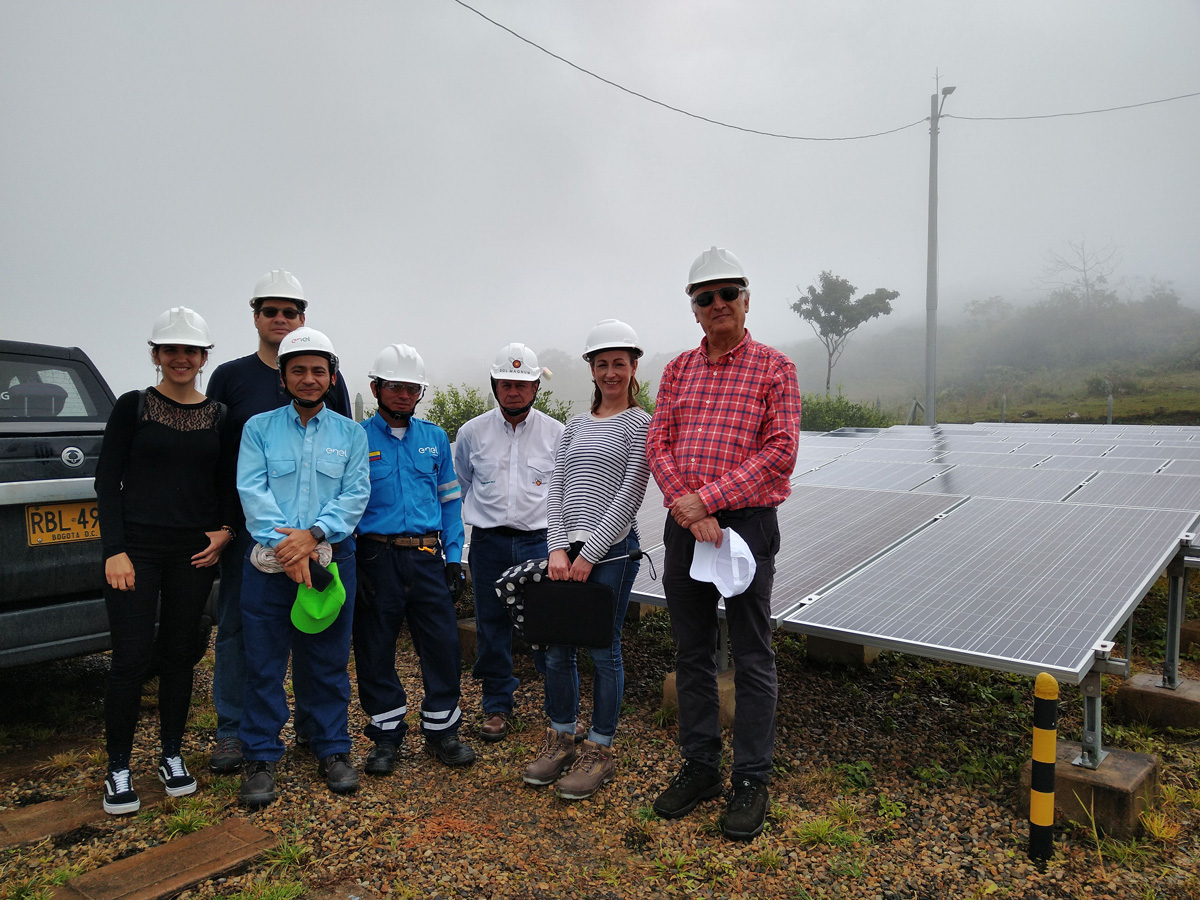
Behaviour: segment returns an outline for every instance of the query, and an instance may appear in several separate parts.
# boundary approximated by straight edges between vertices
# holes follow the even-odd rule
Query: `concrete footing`
[[[1157,800],[1159,781],[1159,767],[1157,758],[1150,755],[1120,750],[1110,750],[1097,770],[1071,765],[1083,750],[1078,742],[1058,741],[1056,751],[1054,810],[1057,825],[1072,819],[1090,829],[1092,820],[1101,832],[1123,840],[1136,836],[1141,828],[1140,815],[1152,807]],[[1022,769],[1020,793],[1020,813],[1027,818],[1029,811],[1032,760]]]
[[[732,728],[735,716],[735,693],[734,670],[730,669],[719,674],[717,679],[720,708],[719,715],[719,721],[722,728]],[[663,687],[663,709],[674,711],[678,709],[678,703],[675,672],[669,672],[665,677]]]
[[[806,635],[806,654],[809,661],[839,666],[867,666],[875,662],[881,652],[879,648],[836,640],[813,635]]]
[[[1119,687],[1113,702],[1113,715],[1117,720],[1127,723],[1144,723],[1155,727],[1200,728],[1200,682],[1181,680],[1175,689],[1168,689],[1161,686],[1162,674],[1145,672],[1133,675]]]

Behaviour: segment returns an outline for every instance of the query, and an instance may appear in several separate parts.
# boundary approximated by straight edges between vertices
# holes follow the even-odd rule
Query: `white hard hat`
[[[205,320],[193,310],[185,307],[174,307],[167,310],[156,318],[148,344],[154,346],[171,344],[175,345],[199,347],[207,349],[213,346]]]
[[[739,280],[748,288],[749,282],[739,261],[733,253],[725,249],[714,246],[709,250],[703,252],[694,262],[691,267],[685,292],[690,296],[695,286],[701,283],[720,280]]]
[[[325,334],[307,326],[302,326],[292,331],[281,341],[277,356],[277,367],[282,370],[286,357],[293,355],[313,354],[326,357],[330,361],[331,372],[336,373],[338,366],[338,358],[331,342]]]
[[[633,328],[626,323],[611,317],[599,322],[588,332],[583,359],[589,362],[595,354],[605,350],[624,349],[632,350],[632,359],[638,359],[643,353]]]
[[[391,344],[383,349],[377,356],[369,373],[369,378],[418,384],[428,386],[425,363],[419,353],[411,346],[404,344]]]
[[[525,381],[536,382],[545,374],[548,379],[550,372],[539,367],[536,355],[532,349],[521,343],[510,343],[499,351],[491,368],[491,377],[496,380]]]
[[[273,269],[261,276],[256,285],[249,305],[257,309],[262,301],[268,298],[285,299],[293,301],[303,313],[306,309],[307,302],[301,285],[294,275],[284,269]]]

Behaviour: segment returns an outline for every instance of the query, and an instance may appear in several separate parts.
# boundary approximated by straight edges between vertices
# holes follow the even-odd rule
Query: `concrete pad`
[[[1056,749],[1054,809],[1056,825],[1072,819],[1090,829],[1093,816],[1097,828],[1103,833],[1125,841],[1135,836],[1141,831],[1140,815],[1153,807],[1158,797],[1159,779],[1159,765],[1157,757],[1123,750],[1110,750],[1098,769],[1093,770],[1071,764],[1082,753],[1082,745],[1077,742],[1059,740]],[[1019,799],[1020,814],[1027,818],[1029,813],[1032,760],[1026,762],[1021,773]]]
[[[839,666],[866,666],[875,662],[881,652],[879,648],[836,640],[813,635],[806,635],[806,653],[809,661]]]
[[[64,834],[87,824],[102,822],[111,818],[102,808],[102,786],[90,796],[51,801],[0,811],[0,849]],[[153,781],[144,778],[134,781],[143,809],[151,808],[166,799],[165,791],[156,777]]]
[[[233,818],[86,873],[55,889],[52,896],[56,900],[157,900],[175,895],[199,883],[245,865],[276,843],[277,839],[244,819]]]
[[[732,668],[717,675],[718,691],[720,704],[719,721],[722,728],[732,728],[735,717],[735,690],[734,671]],[[677,710],[678,702],[675,672],[670,672],[664,677],[663,692],[663,710]]]
[[[1200,728],[1200,682],[1181,679],[1174,690],[1161,687],[1162,674],[1146,672],[1133,675],[1118,688],[1113,703],[1113,715],[1117,720],[1128,723],[1144,723],[1155,727]]]

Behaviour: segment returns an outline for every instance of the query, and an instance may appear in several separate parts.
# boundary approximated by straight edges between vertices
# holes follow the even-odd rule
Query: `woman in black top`
[[[204,396],[195,384],[212,346],[205,321],[191,309],[176,306],[159,316],[150,339],[152,361],[161,374],[157,386],[120,396],[105,430],[95,481],[105,564],[105,598],[112,639],[112,658],[105,699],[108,770],[104,788],[104,809],[111,814],[134,813],[141,805],[131,779],[130,760],[144,682],[157,674],[161,746],[159,777],[171,797],[194,793],[197,784],[182,760],[181,745],[191,699],[193,669],[204,649],[198,645],[200,618],[217,571],[215,565],[234,530],[221,524],[232,520],[236,448],[222,435],[225,406]]]

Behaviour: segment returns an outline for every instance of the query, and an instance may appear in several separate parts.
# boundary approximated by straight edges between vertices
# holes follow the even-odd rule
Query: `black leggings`
[[[158,699],[162,753],[166,756],[179,755],[191,700],[194,665],[197,661],[200,619],[218,567],[197,568],[191,564],[191,556],[207,547],[209,538],[199,529],[145,529],[127,526],[127,550],[135,572],[135,589],[123,592],[105,585],[105,599],[112,639],[112,655],[105,699],[106,743],[110,768],[119,769],[129,765],[144,683],[157,674],[159,680]],[[156,637],[155,627],[160,598],[161,606]]]

